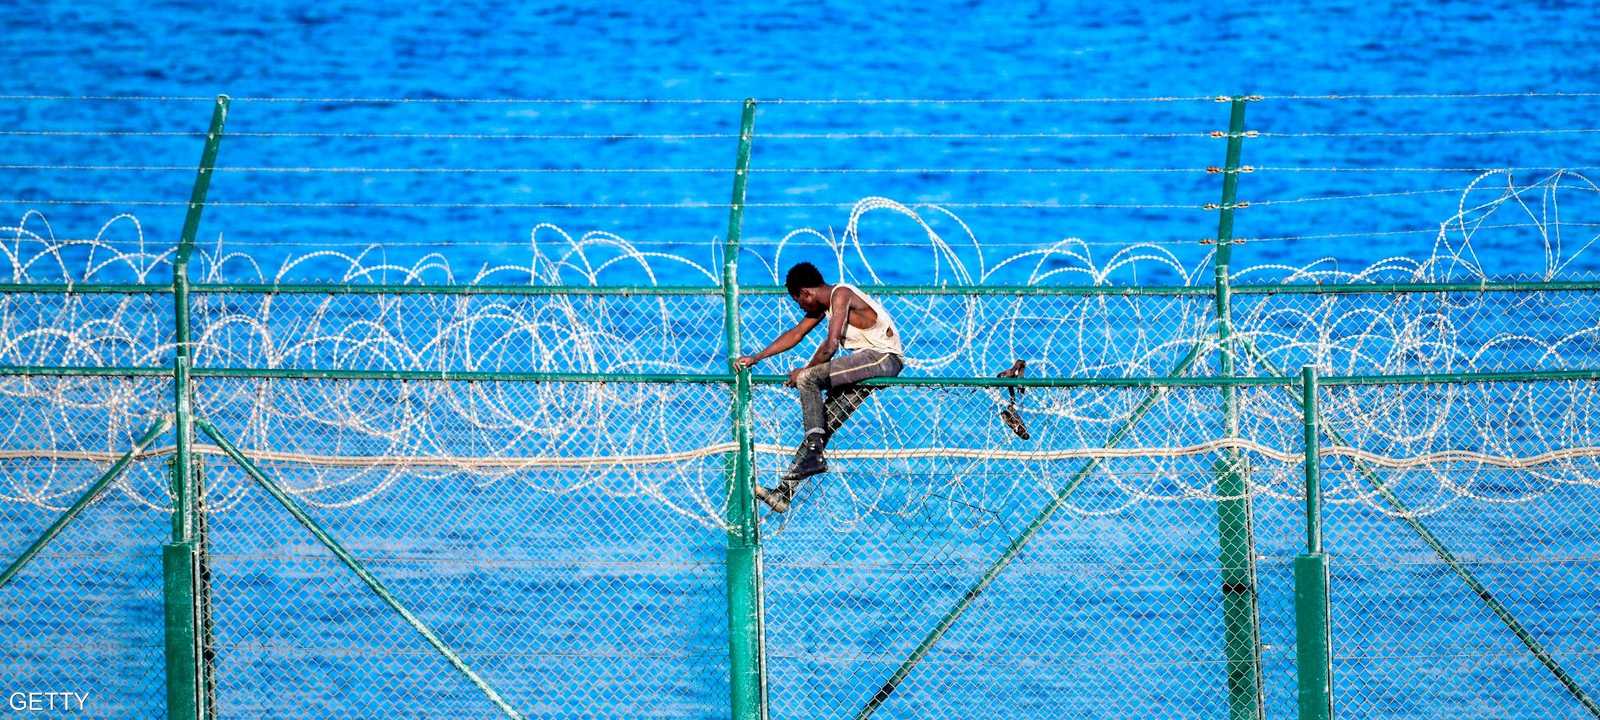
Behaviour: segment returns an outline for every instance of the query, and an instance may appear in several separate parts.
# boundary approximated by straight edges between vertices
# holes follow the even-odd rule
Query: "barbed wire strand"
[[[407,174],[702,174],[725,175],[734,171],[728,167],[472,167],[417,166],[412,167],[364,166],[215,166],[212,171],[221,173],[304,174]],[[1011,167],[916,167],[892,168],[803,167],[749,168],[750,174],[1045,174],[1217,174],[1221,169],[1214,167],[1065,167],[1043,168]],[[1600,166],[1533,166],[1385,167],[1243,166],[1242,172],[1329,173],[1480,173],[1494,171],[1524,172],[1587,171],[1600,170]],[[193,173],[196,168],[190,165],[0,164],[0,171],[151,172],[174,172]]]
[[[735,133],[514,133],[426,132],[278,131],[228,130],[226,135],[230,138],[405,139],[480,140],[661,140],[673,141],[710,139],[725,140],[740,137]],[[1218,139],[1217,132],[1129,132],[1107,133],[1083,132],[973,133],[909,132],[885,133],[877,132],[757,133],[758,140],[846,140],[915,139],[986,140],[1103,139]],[[1600,128],[1534,128],[1536,129],[1409,131],[1311,131],[1293,132],[1251,131],[1253,138],[1356,137],[1459,137],[1579,134],[1600,133]],[[205,137],[205,131],[112,129],[96,130],[47,129],[0,129],[0,136],[37,137]]]
[[[390,97],[234,96],[230,101],[244,103],[482,104],[591,105],[621,104],[710,105],[743,104],[743,98],[548,98]],[[830,105],[845,104],[951,104],[974,105],[1010,104],[1151,103],[1230,101],[1233,97],[1218,95],[1192,95],[1188,96],[1090,97],[928,98],[773,98],[757,100],[762,104]],[[1302,94],[1250,95],[1248,99],[1257,101],[1434,100],[1503,99],[1544,99],[1600,97],[1600,92],[1564,91],[1502,92]],[[0,101],[160,102],[215,102],[215,96],[207,95],[73,95],[15,94],[0,96]]]

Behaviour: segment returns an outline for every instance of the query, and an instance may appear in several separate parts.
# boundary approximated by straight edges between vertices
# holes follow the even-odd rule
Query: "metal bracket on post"
[[[758,519],[753,491],[753,447],[749,409],[750,372],[734,364],[741,347],[737,268],[756,105],[754,99],[744,101],[730,208],[728,233],[724,249],[722,276],[726,345],[733,371],[731,424],[736,447],[727,484],[727,505],[725,517],[729,533],[726,559],[730,673],[730,709],[733,720],[764,720],[766,713],[762,567]]]
[[[1259,627],[1253,533],[1253,514],[1246,469],[1238,450],[1229,448],[1217,467],[1217,494],[1223,498],[1218,504],[1218,525],[1229,714],[1230,720],[1258,720],[1263,717]],[[1215,261],[1216,315],[1219,346],[1219,376],[1233,378],[1234,366],[1230,292],[1228,272],[1233,242],[1234,211],[1238,207],[1237,192],[1247,96],[1232,97],[1223,180]],[[1238,437],[1237,388],[1230,384],[1222,387],[1225,437]]]
[[[1331,671],[1331,635],[1328,558],[1322,549],[1321,515],[1320,450],[1318,435],[1318,379],[1315,367],[1307,366],[1302,369],[1302,398],[1306,525],[1306,551],[1295,559],[1294,568],[1296,621],[1295,628],[1299,706],[1299,720],[1329,720],[1332,716]]]
[[[172,486],[174,501],[171,542],[163,547],[164,595],[166,631],[166,668],[169,720],[205,720],[211,712],[207,662],[209,628],[208,605],[201,602],[207,593],[197,590],[197,582],[208,574],[200,565],[198,546],[205,541],[196,534],[200,497],[193,466],[192,446],[194,434],[191,402],[193,391],[190,376],[192,357],[190,326],[188,263],[193,250],[226,119],[229,97],[217,96],[173,265],[173,284],[175,333],[174,384],[175,426],[175,453],[172,465]]]

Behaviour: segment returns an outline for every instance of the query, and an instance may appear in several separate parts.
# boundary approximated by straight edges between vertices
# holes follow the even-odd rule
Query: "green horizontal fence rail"
[[[190,283],[189,294],[381,295],[552,296],[562,295],[633,296],[723,296],[722,286],[592,286],[570,285],[422,285],[308,282],[304,283]],[[1577,292],[1600,291],[1600,280],[1507,282],[1487,281],[1475,283],[1325,283],[1232,284],[1229,289],[1231,295],[1298,295]],[[891,296],[1141,296],[1214,297],[1215,287],[1202,285],[1109,285],[1087,286],[1063,285],[890,285],[873,286],[873,294]],[[0,293],[21,294],[172,294],[171,285],[100,283],[0,283]],[[787,295],[782,286],[740,286],[741,295]]]
[[[285,368],[199,368],[188,371],[191,378],[271,379],[298,380],[378,380],[422,382],[603,383],[628,384],[733,384],[738,380],[735,374],[683,373],[632,373],[360,370]],[[861,384],[877,387],[971,388],[1066,388],[1089,387],[1126,388],[1172,387],[1298,387],[1299,378],[1291,375],[1221,376],[1179,376],[1061,377],[922,376],[869,378]],[[1321,386],[1343,386],[1544,382],[1600,380],[1600,368],[1564,370],[1494,371],[1376,375],[1331,375],[1318,377]],[[130,367],[0,366],[0,377],[171,377],[171,368]],[[783,385],[787,380],[785,375],[749,374],[749,383],[759,386]]]

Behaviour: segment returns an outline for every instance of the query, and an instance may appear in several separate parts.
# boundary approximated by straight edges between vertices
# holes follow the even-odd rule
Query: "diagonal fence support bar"
[[[1332,715],[1331,672],[1331,639],[1328,558],[1322,547],[1321,516],[1320,450],[1318,434],[1318,378],[1314,366],[1302,368],[1302,402],[1306,527],[1306,551],[1294,560],[1296,667],[1299,704],[1299,720],[1329,720]]]
[[[1253,514],[1247,468],[1239,451],[1230,448],[1216,465],[1217,493],[1222,499],[1217,503],[1217,523],[1229,713],[1230,720],[1259,720],[1263,715],[1258,605],[1253,530]],[[1231,317],[1231,292],[1229,280],[1238,179],[1240,173],[1246,98],[1237,96],[1231,100],[1223,180],[1215,258],[1215,312],[1219,344],[1218,367],[1220,378],[1231,378],[1235,375]],[[1222,387],[1224,438],[1238,438],[1238,388],[1230,384]]]
[[[1600,706],[1521,623],[1510,611],[1410,510],[1400,499],[1393,494],[1366,464],[1357,461],[1356,465],[1360,475],[1377,493],[1401,521],[1413,531],[1488,608],[1591,716],[1600,719]],[[1249,355],[1273,374],[1279,373],[1274,363],[1249,340],[1245,339],[1240,344]],[[1337,444],[1346,444],[1342,436],[1331,428],[1326,430],[1330,440]]]
[[[416,631],[458,671],[477,688],[507,717],[522,720],[523,716],[512,707],[425,624],[410,611],[374,576],[353,556],[305,512],[300,506],[208,421],[196,418],[194,426],[208,437],[252,479],[274,498],[294,519],[311,533],[315,539],[331,552],[376,595]]]
[[[139,455],[164,432],[173,426],[170,417],[163,417],[138,437],[130,449],[117,459],[109,469],[103,474],[32,543],[0,573],[0,588],[4,588],[22,569],[75,519],[90,504],[95,501],[108,486],[119,478]]]
[[[747,98],[743,107],[730,206],[728,233],[724,248],[722,286],[725,326],[725,340],[730,366],[733,370],[731,424],[736,447],[727,482],[725,523],[729,529],[726,556],[726,588],[729,636],[730,710],[733,720],[761,720],[766,717],[762,567],[760,539],[753,487],[753,449],[749,408],[750,372],[734,364],[741,347],[738,269],[743,212],[752,147],[756,101]]]
[[[855,716],[857,720],[866,720],[882,706],[911,672],[959,619],[1016,557],[1072,495],[1086,478],[1099,466],[1100,460],[1094,459],[1087,462],[1011,542],[980,578],[941,619]],[[1115,447],[1128,436],[1165,392],[1165,388],[1156,387],[1137,405],[1123,424],[1103,445],[1107,448]],[[1177,376],[1185,372],[1197,361],[1206,343],[1196,343],[1168,375]]]

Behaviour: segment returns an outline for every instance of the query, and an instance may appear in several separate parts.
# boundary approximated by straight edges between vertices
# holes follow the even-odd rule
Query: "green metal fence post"
[[[205,574],[201,569],[195,518],[200,500],[193,470],[192,443],[193,439],[189,291],[188,269],[227,114],[229,97],[217,96],[173,265],[173,283],[175,326],[174,392],[175,410],[175,453],[172,465],[172,486],[174,501],[171,542],[163,547],[166,665],[169,720],[203,720],[211,707],[208,689],[205,640],[209,623],[200,601],[206,593],[196,591],[197,580]]]
[[[1217,514],[1220,558],[1229,715],[1234,720],[1257,720],[1263,716],[1259,630],[1251,500],[1243,458],[1236,449],[1228,449],[1216,468],[1219,500]],[[1228,274],[1233,240],[1233,214],[1237,204],[1237,188],[1242,146],[1246,97],[1232,98],[1223,181],[1215,261],[1216,315],[1219,344],[1219,376],[1229,379],[1235,374],[1231,323],[1231,299]],[[1224,433],[1227,438],[1238,437],[1237,388],[1228,384],[1221,389],[1224,409]]]
[[[753,448],[749,410],[750,372],[734,363],[740,353],[741,341],[737,265],[756,107],[754,99],[744,101],[726,243],[724,249],[722,286],[728,359],[735,373],[732,385],[732,427],[736,448],[727,485],[726,523],[729,531],[726,559],[730,673],[730,710],[733,720],[760,720],[766,716],[762,572],[761,549],[753,489]]]
[[[1320,447],[1318,436],[1318,379],[1315,367],[1307,366],[1302,369],[1302,398],[1306,522],[1306,551],[1294,560],[1296,623],[1297,676],[1300,720],[1328,720],[1332,717],[1331,672],[1331,640],[1328,559],[1322,548],[1321,516]]]

